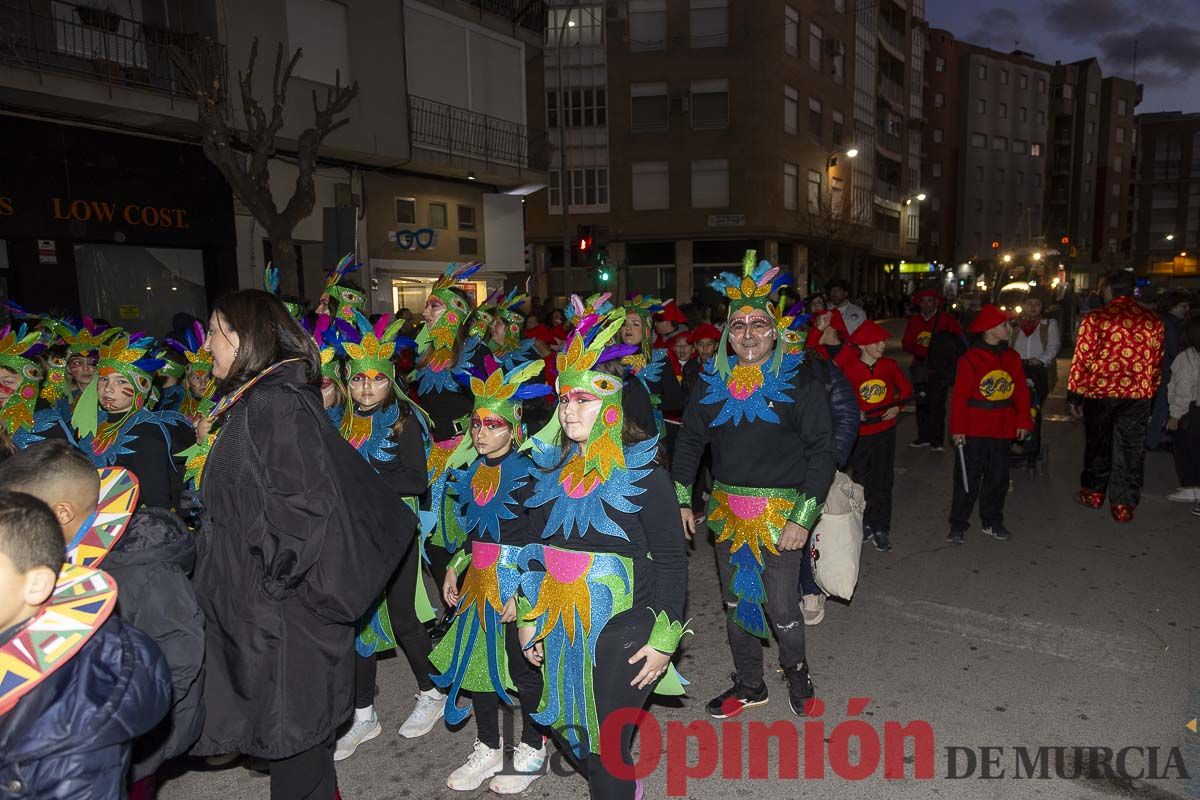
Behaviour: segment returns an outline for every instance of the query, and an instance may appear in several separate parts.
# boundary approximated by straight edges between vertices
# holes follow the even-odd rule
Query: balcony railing
[[[544,131],[531,130],[520,124],[417,96],[408,95],[410,137],[412,144],[453,155],[474,159],[490,164],[543,171],[549,167],[549,141]]]
[[[545,0],[462,0],[466,3],[485,11],[515,22],[522,27],[541,35],[545,34],[547,22],[547,5]]]
[[[879,198],[892,203],[900,203],[901,197],[901,191],[899,187],[876,178],[875,183],[875,195]]]
[[[900,249],[900,234],[876,230],[874,232],[875,248],[880,251],[887,253],[898,253]]]
[[[908,53],[907,35],[897,30],[881,18],[878,23],[878,32],[883,41],[903,56]]]
[[[876,143],[881,147],[889,151],[899,157],[902,157],[905,151],[904,140],[899,136],[881,128],[877,130]]]
[[[902,85],[879,73],[877,82],[879,94],[886,99],[893,103],[897,108],[904,109],[904,101],[905,93]]]
[[[114,86],[130,87],[179,97],[191,97],[188,87],[170,59],[169,51],[172,45],[213,65],[226,85],[227,61],[224,46],[198,33],[165,28],[122,16],[112,11],[53,0],[48,3],[31,0],[0,0],[0,64],[48,72],[62,73]]]

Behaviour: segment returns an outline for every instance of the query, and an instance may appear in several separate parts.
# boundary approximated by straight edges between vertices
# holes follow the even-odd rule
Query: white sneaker
[[[382,727],[377,718],[373,717],[369,719],[356,719],[351,727],[347,732],[337,739],[334,757],[334,761],[341,761],[353,755],[358,746],[379,736],[382,732]]]
[[[1200,500],[1200,491],[1195,487],[1181,487],[1166,497],[1170,501],[1177,502],[1194,503]]]
[[[545,745],[536,750],[523,742],[515,749],[513,756],[513,774],[500,774],[493,778],[489,784],[489,789],[496,794],[519,794],[529,787],[535,780],[542,776],[546,761],[547,753]]]
[[[825,597],[822,593],[817,595],[804,595],[802,599],[802,613],[804,620],[805,626],[814,626],[820,623],[823,619],[825,615]]]
[[[470,791],[479,787],[486,780],[500,772],[503,767],[504,750],[502,740],[499,748],[493,749],[476,739],[473,746],[473,750],[467,761],[447,778],[446,785],[454,791]]]
[[[418,738],[430,732],[443,716],[446,696],[435,688],[415,696],[417,703],[413,711],[399,729],[399,735],[405,738]]]

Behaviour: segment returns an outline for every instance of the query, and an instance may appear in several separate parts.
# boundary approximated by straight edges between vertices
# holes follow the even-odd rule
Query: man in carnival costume
[[[802,364],[802,356],[788,354],[784,340],[792,318],[778,313],[770,294],[787,278],[765,261],[755,264],[753,250],[746,255],[742,276],[724,273],[711,284],[729,300],[729,316],[714,359],[707,364],[685,413],[675,450],[673,476],[685,530],[694,531],[692,488],[705,446],[711,446],[714,485],[709,503],[708,526],[714,535],[727,615],[727,632],[735,666],[734,685],[710,701],[706,710],[719,719],[767,702],[762,643],[773,626],[794,714],[804,714],[804,703],[814,692],[807,665],[799,583],[806,541],[818,518],[833,477],[837,458],[829,400],[823,387]]]

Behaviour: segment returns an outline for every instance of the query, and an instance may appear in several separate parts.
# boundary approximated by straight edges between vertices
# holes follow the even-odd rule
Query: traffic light
[[[607,256],[604,252],[597,250],[593,255],[594,277],[597,288],[602,290],[610,287],[611,282],[613,278],[613,271],[608,262]]]
[[[1063,236],[1061,237],[1060,242],[1061,244],[1066,245],[1070,243],[1070,241],[1069,236]]]
[[[594,239],[592,225],[579,225],[577,228],[577,233],[575,249],[578,254],[579,263],[585,265],[589,262],[592,252]]]

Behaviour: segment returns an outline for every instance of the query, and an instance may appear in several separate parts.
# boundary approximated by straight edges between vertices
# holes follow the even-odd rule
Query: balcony
[[[896,82],[880,73],[877,80],[877,89],[879,96],[890,102],[899,113],[904,113],[905,109],[904,103],[905,93],[902,85]]]
[[[901,201],[901,191],[900,187],[876,178],[874,185],[874,190],[876,197],[885,201],[898,205]]]
[[[55,0],[48,3],[31,0],[0,0],[0,64],[42,72],[59,73],[107,85],[138,89],[190,100],[191,93],[170,59],[171,46],[217,65],[222,82],[226,83],[227,63],[225,47],[202,34],[157,26],[98,8],[89,8]]]
[[[409,94],[408,99],[410,138],[412,145],[448,155],[482,162],[484,168],[495,166],[524,170],[547,171],[549,164],[549,141],[544,131],[531,130],[520,124]]]
[[[881,41],[891,50],[893,55],[902,61],[907,61],[908,43],[906,33],[897,30],[889,23],[880,18],[878,25],[878,34]]]
[[[894,161],[903,161],[903,155],[905,152],[905,144],[903,138],[884,129],[877,129],[876,140],[877,149],[881,151],[884,156]]]
[[[460,0],[466,4],[511,21],[523,28],[543,36],[545,35],[548,14],[546,0]]]
[[[876,230],[874,232],[874,241],[875,249],[886,254],[898,254],[900,250],[900,234]]]

